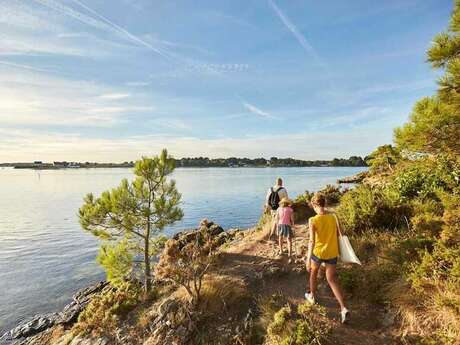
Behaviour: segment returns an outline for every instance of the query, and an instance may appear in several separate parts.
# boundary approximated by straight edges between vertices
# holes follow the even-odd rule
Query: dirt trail
[[[294,256],[298,258],[292,263],[288,263],[287,255],[279,256],[274,242],[265,240],[266,235],[262,232],[253,232],[249,234],[239,243],[233,244],[222,252],[219,268],[219,274],[236,277],[244,281],[252,296],[264,296],[280,292],[287,298],[290,303],[297,305],[304,302],[304,294],[307,288],[307,275],[301,255],[307,244],[307,234],[305,225],[296,225],[294,229],[295,235],[293,246]],[[381,307],[360,302],[355,299],[346,299],[351,313],[350,321],[346,325],[342,325],[339,320],[339,307],[330,290],[323,274],[320,271],[318,294],[318,303],[326,308],[328,316],[333,327],[333,344],[357,344],[361,345],[372,344],[395,344],[399,343],[391,338],[390,329],[383,327],[381,322],[384,312]],[[276,273],[267,276],[267,272]]]

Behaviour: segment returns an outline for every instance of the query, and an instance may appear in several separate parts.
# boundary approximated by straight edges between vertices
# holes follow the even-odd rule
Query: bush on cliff
[[[76,334],[80,334],[98,336],[102,335],[113,336],[115,330],[120,326],[120,322],[123,321],[127,314],[137,306],[141,300],[142,292],[142,287],[138,284],[129,282],[125,282],[115,287],[110,286],[99,295],[92,299],[91,301],[81,313],[76,324],[74,325],[73,330]]]
[[[155,278],[158,282],[167,281],[184,288],[187,292],[193,304],[199,304],[201,297],[201,291],[204,277],[213,263],[215,258],[214,251],[219,244],[206,224],[202,224],[199,230],[188,234],[186,239],[171,239],[166,242],[165,248],[159,258],[159,261],[155,267]]]
[[[399,202],[398,195],[390,189],[382,188],[373,188],[367,185],[360,185],[355,188],[344,195],[337,210],[337,213],[344,227],[350,231],[358,233],[362,233],[369,229],[388,229],[392,230],[408,226],[408,218],[411,214],[409,206]]]

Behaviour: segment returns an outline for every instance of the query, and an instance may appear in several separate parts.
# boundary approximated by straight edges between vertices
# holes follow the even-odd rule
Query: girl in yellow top
[[[337,259],[339,255],[338,236],[340,231],[339,224],[335,215],[326,211],[325,206],[326,201],[324,194],[316,193],[312,199],[311,203],[317,215],[309,219],[309,243],[307,261],[307,270],[310,274],[310,291],[305,294],[306,299],[311,303],[315,303],[317,287],[317,275],[321,264],[325,264],[327,280],[341,308],[341,317],[342,323],[346,322],[349,316],[349,312],[344,303],[343,294],[337,279],[336,270]]]

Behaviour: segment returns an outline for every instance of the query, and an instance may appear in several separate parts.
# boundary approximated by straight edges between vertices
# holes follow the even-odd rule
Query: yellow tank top
[[[322,215],[317,215],[310,219],[314,227],[316,233],[315,240],[315,245],[313,250],[313,254],[317,257],[325,260],[334,258],[338,257],[339,253],[338,246],[338,238],[336,220],[334,214],[326,214]]]

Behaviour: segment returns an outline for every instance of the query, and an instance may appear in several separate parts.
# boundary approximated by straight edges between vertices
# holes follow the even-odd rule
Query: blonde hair
[[[291,206],[292,205],[292,201],[288,198],[284,198],[280,200],[279,205],[283,207],[287,206]]]
[[[323,207],[325,207],[326,203],[326,198],[324,194],[318,192],[316,193],[315,193],[311,200],[311,203],[316,206]]]

